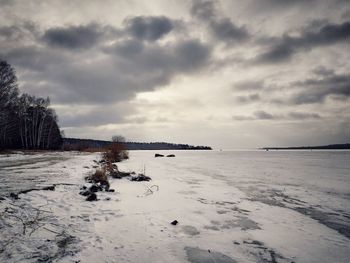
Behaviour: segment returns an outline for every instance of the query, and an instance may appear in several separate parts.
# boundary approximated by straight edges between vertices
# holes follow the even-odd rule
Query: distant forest
[[[0,149],[60,149],[63,142],[62,137],[57,122],[57,117],[54,110],[49,107],[50,103],[50,99],[37,97],[24,93],[20,95],[18,87],[17,79],[14,68],[5,61],[0,61]]]
[[[346,143],[348,144],[337,144],[318,146],[309,146],[291,147],[265,147],[261,149],[265,150],[346,150],[350,149],[350,143]]]
[[[163,142],[154,142],[150,143],[134,142],[121,142],[127,150],[212,150],[212,148],[207,146],[194,146],[186,144],[175,144]],[[104,148],[110,145],[111,141],[96,140],[88,139],[64,138],[63,149],[68,150],[76,150],[93,149]]]

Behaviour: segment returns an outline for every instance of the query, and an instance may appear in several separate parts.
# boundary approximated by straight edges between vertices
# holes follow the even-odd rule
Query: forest
[[[63,141],[59,127],[56,112],[50,107],[50,98],[45,98],[37,97],[26,93],[20,94],[15,69],[5,61],[0,59],[0,150],[7,149],[59,149]]]

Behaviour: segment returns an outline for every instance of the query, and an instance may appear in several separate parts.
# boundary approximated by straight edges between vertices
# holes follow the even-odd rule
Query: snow
[[[69,183],[74,185],[57,185],[55,191],[34,191],[21,195],[19,200],[6,199],[0,202],[0,214],[7,207],[12,208],[15,213],[0,216],[0,262],[37,262],[41,260],[60,262],[350,262],[350,256],[350,152],[320,151],[284,151],[278,152],[246,151],[157,151],[163,154],[176,154],[175,158],[154,158],[155,151],[131,151],[129,160],[117,164],[120,171],[144,172],[153,179],[149,182],[132,182],[127,179],[110,179],[114,193],[97,192],[99,201],[89,203],[78,193],[86,175],[94,169],[95,163],[100,157],[96,154],[62,153],[39,154],[31,156],[20,154],[0,157],[1,187],[2,194],[14,189],[24,189],[26,177],[37,178],[30,185],[48,185],[56,183]],[[29,219],[34,217],[40,209],[40,225],[31,235],[22,233],[22,223],[13,214]],[[175,226],[170,224],[174,219],[180,222]],[[12,177],[18,177],[13,184]]]

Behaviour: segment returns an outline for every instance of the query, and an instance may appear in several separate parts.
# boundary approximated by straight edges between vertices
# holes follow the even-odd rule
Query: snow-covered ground
[[[144,172],[153,179],[149,182],[132,182],[126,179],[110,179],[114,193],[98,192],[99,202],[88,202],[78,194],[80,186],[84,183],[83,177],[97,165],[92,161],[100,159],[97,154],[53,153],[34,156],[0,156],[0,170],[1,194],[17,188],[23,189],[25,177],[35,178],[31,185],[43,185],[55,183],[68,183],[73,185],[57,185],[55,191],[34,191],[21,195],[19,200],[6,199],[0,202],[0,262],[189,262],[350,262],[350,151],[269,151],[189,151],[157,152],[177,154],[175,158],[154,158],[155,151],[131,151],[129,160],[118,164],[119,170],[126,171]],[[169,224],[174,220],[179,221],[177,225]],[[27,229],[23,235],[23,224]],[[13,184],[11,178],[16,178]]]

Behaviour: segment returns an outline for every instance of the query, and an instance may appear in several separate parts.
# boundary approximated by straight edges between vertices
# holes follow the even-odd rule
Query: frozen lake
[[[289,262],[350,262],[350,151],[156,151],[163,154],[175,153],[176,158],[154,158],[155,151],[131,151],[129,160],[118,164],[119,170],[140,172],[144,170],[153,180],[149,182],[136,183],[123,179],[111,179],[111,186],[118,192],[111,194],[102,192],[98,203],[85,202],[76,189],[59,188],[53,192],[32,192],[22,197],[22,202],[29,202],[33,206],[48,203],[52,206],[61,224],[66,224],[69,231],[80,240],[77,254],[59,259],[65,262],[77,260],[84,262]],[[96,154],[53,153],[49,155],[26,158],[0,157],[0,180],[2,193],[24,188],[27,183],[43,184],[56,181],[83,183],[83,177],[94,164],[91,160],[99,158]],[[160,189],[149,196],[144,193],[154,184]],[[169,224],[175,219],[180,222],[176,227]],[[106,196],[112,200],[105,201]]]

